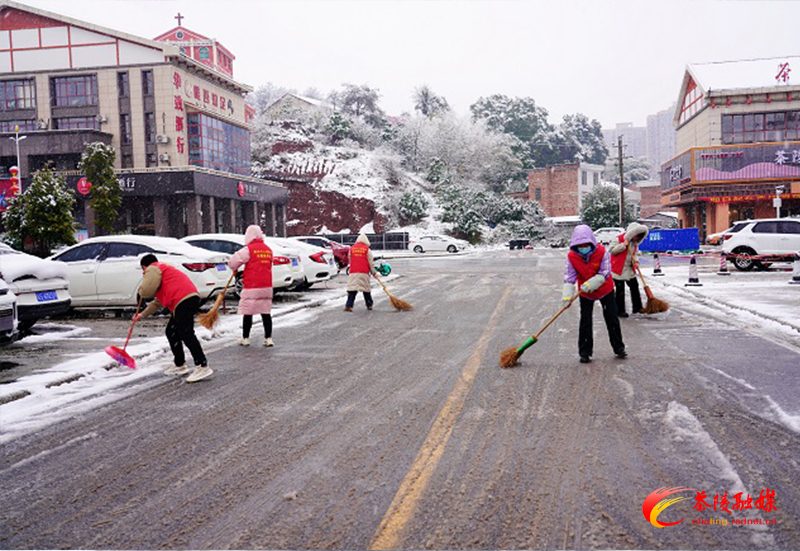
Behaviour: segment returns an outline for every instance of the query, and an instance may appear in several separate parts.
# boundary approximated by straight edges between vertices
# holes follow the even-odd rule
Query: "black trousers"
[[[207,366],[207,361],[201,346],[194,332],[194,319],[200,304],[200,299],[197,295],[186,299],[179,303],[172,315],[166,327],[166,335],[174,357],[175,366],[183,366],[186,360],[183,348],[184,343],[189,350],[196,366]]]
[[[272,333],[272,321],[271,314],[261,314],[261,317],[264,330],[264,337],[267,338],[271,337]],[[250,332],[252,327],[253,319],[253,315],[243,315],[243,338],[249,338]]]
[[[357,295],[357,291],[348,291],[348,294],[346,303],[346,307],[351,308],[354,306],[355,300]],[[367,307],[373,307],[373,301],[371,293],[363,292],[364,298]]]
[[[615,285],[616,303],[618,313],[625,313],[625,283],[630,288],[632,312],[637,314],[642,308],[642,301],[639,289],[638,280],[634,277],[633,279],[625,280],[614,280]]]
[[[610,342],[614,353],[619,353],[625,350],[625,346],[622,337],[620,323],[618,318],[614,290],[598,301],[602,307],[604,320],[608,333]],[[592,316],[593,308],[595,301],[580,296],[579,349],[579,356],[591,357],[593,353],[593,339]]]

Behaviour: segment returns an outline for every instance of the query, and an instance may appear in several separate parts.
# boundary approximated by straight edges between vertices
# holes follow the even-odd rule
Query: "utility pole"
[[[619,173],[620,198],[619,219],[619,225],[621,228],[625,228],[625,223],[624,212],[625,208],[624,199],[623,156],[622,134],[618,138],[618,151]]]

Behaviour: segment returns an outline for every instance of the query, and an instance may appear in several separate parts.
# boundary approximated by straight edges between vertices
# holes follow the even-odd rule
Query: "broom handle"
[[[386,293],[390,295],[390,294],[384,283],[378,278],[377,274],[373,274],[373,276],[379,283],[383,288],[383,289]]]
[[[634,272],[638,275],[641,280],[644,287],[647,287],[647,285],[639,267],[638,268],[638,264],[635,269],[634,267]],[[632,264],[635,259],[630,247],[630,243],[629,243],[627,249],[628,247],[628,251],[632,258]]]
[[[124,345],[123,348],[123,352],[126,348],[132,333],[135,323],[135,316],[138,315],[140,306],[141,306],[142,301],[142,297],[140,295],[139,297],[136,309],[135,315],[130,328]]]
[[[537,339],[547,328],[550,325],[568,308],[569,308],[574,301],[579,297],[581,291],[578,291],[570,300],[568,304],[564,306],[549,320],[545,326],[541,328],[539,332],[534,335],[534,338]]]

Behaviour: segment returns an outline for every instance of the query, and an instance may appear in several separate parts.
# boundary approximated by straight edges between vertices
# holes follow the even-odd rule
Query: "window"
[[[35,96],[35,81],[32,79],[22,79],[16,80],[0,81],[0,111],[7,111],[25,109],[32,109],[36,107]]]
[[[107,250],[106,259],[126,257],[136,257],[142,254],[151,253],[154,251],[148,247],[142,245],[131,243],[110,243]]]
[[[542,194],[542,189],[540,188],[535,188],[535,200],[540,202]]]
[[[585,171],[581,171],[581,185],[586,186],[588,185],[588,173]]]
[[[19,126],[19,132],[30,131],[36,131],[36,120],[31,119],[29,120],[4,121],[0,121],[0,133],[13,133],[16,131],[14,127]]]
[[[800,222],[788,221],[779,221],[779,232],[783,234],[791,234],[800,235]]]
[[[146,166],[149,167],[157,167],[158,165],[157,154],[155,153],[147,153],[146,156]]]
[[[154,93],[154,89],[153,70],[142,70],[142,91],[144,96],[152,96]]]
[[[752,230],[753,233],[778,233],[778,222],[774,221],[767,222],[760,222],[755,225]]]
[[[201,60],[205,60],[209,59],[209,49],[206,47],[201,47],[199,50],[199,59]]]
[[[134,163],[133,162],[133,157],[131,153],[129,153],[123,152],[121,156],[121,168],[133,168]]]
[[[188,133],[187,138],[189,153],[189,164],[237,174],[248,175],[250,171],[250,132],[245,129],[204,114],[196,113],[191,113],[187,115]]]
[[[145,115],[144,125],[145,131],[145,141],[148,143],[154,143],[156,140],[156,123],[155,114],[151,112],[146,112]]]
[[[738,144],[764,142],[777,142],[800,139],[800,111],[785,111],[781,112],[759,113],[736,115],[722,115],[722,144]]]
[[[93,106],[98,104],[98,89],[96,75],[85,75],[81,76],[59,77],[52,78],[51,82],[52,92],[51,96],[52,100],[52,105],[56,107],[68,107]]]
[[[126,145],[131,144],[132,141],[131,118],[130,114],[120,114],[120,143]]]
[[[598,185],[599,183],[600,174],[596,172],[594,173],[593,174],[593,185]]]
[[[117,74],[118,78],[118,95],[122,98],[129,97],[130,93],[129,80],[129,74],[126,72],[121,72]]]
[[[96,117],[67,117],[63,118],[57,118],[53,120],[54,127],[55,129],[64,130],[89,129],[100,130],[100,125]]]
[[[95,259],[100,257],[106,244],[104,243],[93,243],[91,244],[82,245],[67,251],[55,257],[55,259],[64,262],[75,262]]]

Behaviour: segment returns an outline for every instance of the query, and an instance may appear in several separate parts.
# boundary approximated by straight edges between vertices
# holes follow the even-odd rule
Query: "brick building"
[[[76,220],[91,236],[94,232],[93,214],[88,205],[91,192],[87,185],[78,185],[83,175],[76,170],[86,143],[100,141],[116,148],[116,171],[124,194],[117,231],[180,237],[188,234],[212,231],[240,232],[247,224],[260,223],[270,235],[285,235],[285,209],[289,191],[280,183],[250,177],[250,140],[253,112],[244,102],[251,87],[233,80],[233,55],[218,42],[179,26],[152,41],[22,4],[5,0],[0,10],[0,171],[17,164],[14,141],[7,139],[17,126],[26,139],[20,143],[19,163],[24,187],[32,172],[48,163],[63,174],[78,196]]]
[[[531,201],[537,201],[548,217],[574,216],[579,214],[583,196],[596,186],[600,184],[604,166],[585,163],[576,163],[572,164],[554,165],[529,171],[527,198]]]
[[[792,84],[790,73],[800,69],[800,56],[788,56],[784,58],[688,65],[685,72],[673,121],[678,133],[678,155],[662,165],[660,176],[663,205],[678,207],[679,227],[698,227],[701,237],[724,230],[738,220],[773,217],[777,214],[773,204],[778,187],[784,188],[782,215],[800,215],[800,85]]]

